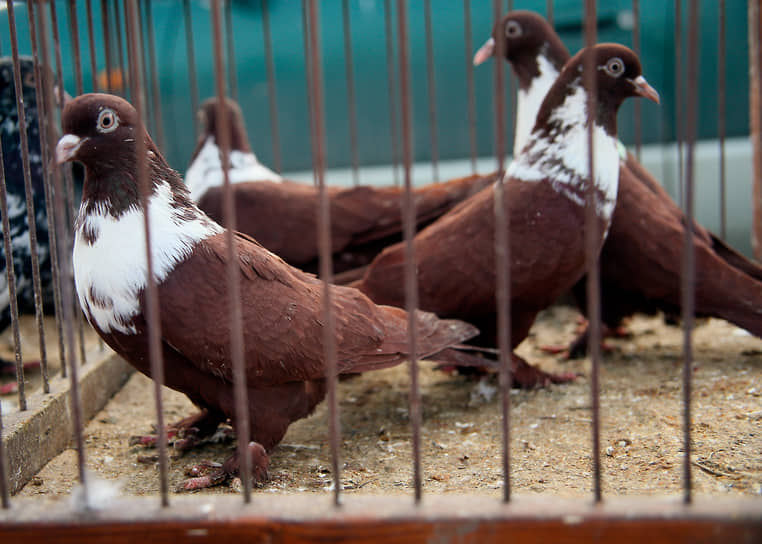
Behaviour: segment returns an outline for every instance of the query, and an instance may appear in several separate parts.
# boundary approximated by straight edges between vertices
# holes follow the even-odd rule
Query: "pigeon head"
[[[476,53],[473,61],[476,66],[498,53],[498,42],[502,42],[502,52],[506,60],[512,64],[522,89],[528,88],[534,78],[541,74],[540,57],[549,61],[558,73],[569,58],[569,52],[551,26],[543,17],[536,13],[524,10],[516,10],[509,12],[494,25],[492,35]]]
[[[619,44],[603,43],[582,50],[569,60],[548,92],[538,113],[535,128],[545,125],[552,131],[554,125],[564,125],[564,112],[555,111],[564,104],[571,104],[578,108],[586,108],[584,100],[567,100],[570,96],[585,97],[583,73],[587,58],[592,54],[596,78],[597,99],[594,123],[604,128],[609,135],[616,135],[616,112],[626,98],[640,95],[659,104],[659,95],[648,83],[642,73],[641,64],[636,54],[628,48]]]
[[[0,60],[0,104],[5,111],[16,108],[15,97],[14,75],[12,58],[3,56]],[[24,101],[27,106],[33,106],[36,104],[34,64],[31,57],[24,56],[20,56],[19,60]]]
[[[243,116],[241,109],[235,101],[226,97],[222,102],[227,121],[230,149],[245,152],[252,152],[248,139]],[[201,104],[197,114],[199,122],[200,136],[197,148],[201,147],[210,136],[215,138],[215,142],[219,143],[219,131],[220,127],[218,106],[220,102],[216,96],[206,100]]]

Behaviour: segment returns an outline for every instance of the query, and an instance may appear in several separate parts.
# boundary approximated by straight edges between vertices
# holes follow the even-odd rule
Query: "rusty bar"
[[[129,67],[125,71],[125,61],[123,48],[122,35],[121,12],[119,8],[119,0],[114,0],[114,21],[116,33],[117,49],[117,55],[118,72],[121,76],[122,90],[123,95],[130,86],[127,80],[127,75],[129,72]],[[126,0],[123,5],[127,5]],[[145,99],[142,100],[145,104]]]
[[[510,116],[511,138],[510,149],[514,148],[516,124],[517,98],[518,91],[515,78],[509,76],[508,81],[508,92],[510,103]],[[514,10],[514,4],[513,0],[507,0],[507,9],[509,12]],[[510,76],[510,71],[508,73]]]
[[[198,136],[200,128],[198,123],[199,95],[196,65],[193,38],[191,9],[190,4],[190,0],[183,0],[183,12],[185,32],[186,50],[186,54],[188,65],[188,71],[191,99],[192,115],[195,132]]]
[[[719,29],[718,44],[717,93],[718,136],[719,144],[719,180],[720,234],[722,239],[726,241],[726,228],[727,224],[726,211],[726,151],[725,147],[726,125],[726,23],[725,0],[718,0],[718,25]]]
[[[587,157],[589,168],[589,182],[587,192],[585,229],[586,239],[587,287],[587,304],[589,325],[588,350],[592,362],[591,381],[592,413],[592,446],[594,503],[600,503],[602,499],[600,457],[600,411],[599,384],[601,324],[599,266],[597,254],[600,240],[594,201],[595,197],[594,142],[594,121],[592,113],[596,108],[597,97],[595,59],[590,53],[585,60],[584,73],[585,86],[587,91]],[[594,46],[597,40],[596,0],[585,0],[585,42],[588,50]]]
[[[97,69],[97,60],[95,48],[95,41],[94,24],[92,12],[92,0],[86,0],[87,18],[89,49],[90,58],[91,82],[92,87],[91,92],[98,92]],[[76,0],[72,0],[73,3]]]
[[[50,2],[51,22],[53,33],[53,41],[56,64],[56,71],[55,75],[57,95],[55,99],[56,114],[60,117],[64,105],[65,93],[63,78],[63,69],[60,39],[58,28],[57,12],[55,6],[55,2]],[[66,209],[65,223],[68,229],[72,227],[77,208],[74,200],[74,186],[71,163],[63,166]],[[80,358],[82,365],[86,362],[86,351],[84,343],[84,330],[81,313],[79,311],[78,301],[75,299],[73,303],[73,310],[77,321]],[[46,393],[50,391],[46,365],[43,369],[43,386]],[[44,11],[41,11],[40,16],[44,18]]]
[[[753,196],[754,206],[752,236],[752,245],[755,256],[758,260],[762,260],[762,11],[757,0],[748,0],[748,22],[750,77],[750,129],[752,146],[753,168]]]
[[[58,336],[60,364],[62,376],[67,376],[65,344],[63,329],[63,316],[61,310],[63,286],[60,271],[58,253],[58,237],[55,217],[57,210],[52,201],[53,189],[53,182],[48,169],[43,169],[43,183],[45,203],[48,216],[48,229],[50,245],[52,270],[52,277],[54,284],[54,290],[55,318]],[[34,19],[34,3],[29,3],[27,12],[31,46],[35,72],[35,93],[38,111],[38,123],[40,138],[41,155],[44,164],[50,164],[48,156],[48,148],[45,144],[47,139],[45,135],[48,128],[48,117],[43,92],[43,79],[37,44],[37,26]]]
[[[465,55],[466,77],[468,104],[468,113],[469,143],[471,168],[472,174],[476,173],[477,168],[476,164],[477,156],[476,129],[475,95],[472,54],[472,30],[470,0],[464,0]]]
[[[8,465],[5,453],[5,446],[2,439],[3,432],[2,406],[0,403],[0,506],[4,509],[10,509],[10,495],[8,481]],[[0,190],[2,202],[0,204],[3,214],[3,225],[5,240],[8,240],[10,232],[9,225],[6,225],[7,196],[5,190],[5,183],[4,176],[2,172],[2,151],[0,148],[0,181],[3,187]],[[13,269],[12,264],[7,268],[9,271]],[[10,253],[6,248],[6,258]]]
[[[685,209],[686,219],[685,223],[682,280],[683,361],[683,448],[684,452],[683,465],[683,501],[687,504],[692,502],[691,451],[691,400],[693,355],[692,346],[692,335],[694,324],[695,296],[695,252],[693,240],[694,218],[694,149],[696,137],[696,110],[698,75],[698,0],[690,0],[688,14],[688,41],[687,64],[685,132],[686,150]]]
[[[101,9],[102,35],[104,43],[106,74],[106,92],[114,92],[114,88],[112,82],[112,54],[109,21],[109,15],[108,0],[101,0]]]
[[[316,137],[314,123],[313,106],[312,102],[314,98],[311,93],[312,85],[312,68],[310,60],[310,31],[308,17],[308,0],[302,0],[302,19],[303,37],[306,87],[307,92],[308,112],[310,112],[308,117],[309,123],[310,143],[311,151],[314,157],[314,149],[316,145],[315,141]],[[313,159],[313,184],[318,185],[319,181],[316,169],[317,165]]]
[[[269,110],[270,114],[273,160],[276,171],[280,173],[282,169],[281,151],[279,133],[278,118],[277,95],[270,25],[268,4],[268,0],[261,0],[263,29],[263,35],[266,64],[268,87]]]
[[[232,11],[232,0],[227,0],[225,3],[224,15],[225,21],[225,29],[227,60],[227,65],[230,89],[232,98],[237,102],[238,100],[238,84],[235,57],[235,45],[233,24]]]
[[[338,381],[335,330],[335,318],[332,305],[332,292],[330,286],[333,274],[332,267],[331,228],[330,206],[324,178],[325,168],[325,137],[324,118],[323,79],[318,8],[316,0],[308,0],[307,28],[309,35],[309,62],[311,66],[311,113],[314,136],[312,149],[313,155],[313,168],[315,172],[320,195],[318,221],[318,234],[320,269],[320,275],[323,281],[323,313],[326,325],[323,329],[323,342],[328,386],[327,397],[329,416],[329,429],[334,492],[333,497],[335,506],[339,506],[342,488],[341,483],[340,448],[341,442],[337,388]]]
[[[14,74],[14,82],[22,158],[26,206],[33,279],[35,310],[35,315],[40,342],[40,354],[42,365],[47,365],[41,295],[41,286],[37,245],[36,218],[33,199],[28,143],[26,115],[23,98],[23,93],[14,9],[12,1],[7,0],[6,4],[8,13]],[[22,411],[27,409],[25,389],[25,378],[21,361],[17,357],[16,364],[16,370],[18,386],[19,407]],[[28,12],[32,18],[32,9],[28,5]],[[38,121],[42,126],[42,115]],[[34,80],[39,79],[39,71]]]
[[[242,482],[244,503],[251,503],[251,458],[248,447],[250,438],[248,398],[244,357],[244,346],[238,260],[234,237],[236,218],[233,191],[229,176],[230,133],[228,111],[225,105],[226,96],[221,15],[221,0],[216,0],[211,3],[215,77],[215,85],[217,97],[217,108],[216,112],[220,152],[224,175],[224,211],[226,227],[226,244],[228,299],[231,334],[230,342],[233,371],[236,433],[238,441],[238,453],[240,460],[240,477]]]
[[[67,4],[69,22],[70,24],[70,33],[72,41],[71,49],[74,56],[75,82],[77,95],[83,94],[83,80],[81,54],[80,48],[78,20],[76,10],[76,0],[70,0]]]
[[[155,38],[154,25],[152,11],[152,0],[145,0],[146,21],[150,70],[152,90],[153,116],[158,144],[162,150],[166,149],[161,104],[161,97],[155,50]]]
[[[635,100],[633,105],[634,125],[634,132],[636,157],[639,162],[641,160],[642,134],[641,104],[641,100]],[[640,11],[639,0],[632,0],[633,30],[633,50],[640,59],[641,54],[640,18]]]
[[[553,0],[547,0],[546,3],[546,17],[552,28],[553,25],[554,27],[554,4]]]
[[[58,246],[61,269],[61,285],[65,287],[62,294],[63,319],[65,323],[66,344],[70,366],[69,373],[71,388],[72,418],[78,457],[78,469],[79,479],[83,487],[83,497],[86,504],[89,492],[86,483],[82,406],[78,378],[78,368],[74,337],[73,318],[74,283],[72,274],[70,232],[66,225],[63,199],[57,197],[54,202],[55,210],[56,229],[63,243]],[[40,17],[39,35],[40,39],[40,57],[42,66],[50,66],[46,17]],[[53,112],[53,93],[50,78],[46,77],[41,82],[46,112]],[[45,132],[48,157],[52,158],[55,154],[56,134],[52,129]],[[55,194],[63,194],[63,185],[59,168],[55,166],[52,170]],[[37,0],[36,5],[41,14],[44,10],[44,0]]]
[[[424,0],[424,10],[426,53],[428,100],[429,112],[429,125],[431,152],[431,157],[433,181],[439,181],[439,169],[438,164],[439,160],[436,92],[433,37],[431,7],[431,0]]]
[[[163,405],[161,394],[161,387],[164,382],[164,363],[161,345],[160,312],[156,279],[153,273],[153,258],[151,248],[151,228],[149,211],[151,187],[147,169],[147,143],[143,137],[137,137],[135,147],[138,184],[143,215],[147,263],[145,297],[151,376],[154,381],[154,392],[157,420],[157,440],[159,451],[159,467],[161,504],[164,508],[169,505],[168,488],[168,467],[167,434],[164,422]],[[136,0],[130,0],[126,23],[128,45],[132,59],[130,81],[133,104],[138,113],[138,123],[135,129],[136,134],[141,135],[145,132],[142,113],[144,110],[140,64],[141,55],[138,48],[139,25]]]
[[[407,13],[407,1],[397,0],[398,44],[400,84],[403,172],[404,176],[404,191],[402,205],[404,224],[405,262],[405,304],[408,315],[408,340],[410,356],[410,385],[409,414],[412,430],[413,476],[416,504],[420,503],[422,496],[421,455],[420,451],[421,419],[421,403],[418,379],[417,336],[415,315],[418,305],[418,296],[414,247],[415,225],[415,203],[413,199],[411,173],[413,152],[412,127],[412,111],[410,81],[409,48]]]
[[[351,26],[349,4],[349,0],[342,0],[342,13],[344,44],[345,70],[345,75],[347,90],[347,96],[349,119],[349,128],[350,144],[352,167],[352,179],[355,186],[359,184],[359,168],[356,103],[351,33]]]
[[[682,0],[675,0],[675,30],[674,34],[675,58],[675,69],[674,73],[675,83],[675,97],[680,97],[683,95],[682,76],[682,64],[683,60],[682,47]],[[683,126],[682,103],[680,100],[676,100],[675,107],[675,133],[677,149],[678,169],[678,201],[680,205],[684,207],[684,183],[683,160]]]
[[[399,146],[397,126],[397,111],[395,93],[396,86],[394,72],[394,56],[391,6],[391,0],[384,0],[385,32],[388,96],[388,101],[390,125],[391,148],[392,154],[391,158],[393,171],[393,180],[395,185],[399,185],[398,169],[399,157]]]
[[[495,184],[494,204],[495,224],[496,290],[496,299],[498,319],[499,375],[499,382],[501,397],[501,428],[502,450],[501,465],[503,476],[503,501],[507,503],[511,498],[510,441],[510,393],[512,377],[511,372],[512,350],[511,342],[510,287],[510,264],[509,217],[504,195],[504,187],[502,181]],[[494,82],[495,152],[498,172],[504,173],[505,169],[505,63],[496,60],[493,64]],[[496,23],[501,20],[503,13],[501,0],[493,0],[493,19]],[[504,55],[505,41],[499,38],[495,43],[495,60],[503,59]]]

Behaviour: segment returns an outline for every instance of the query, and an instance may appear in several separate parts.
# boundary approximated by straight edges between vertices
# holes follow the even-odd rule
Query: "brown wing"
[[[237,236],[243,317],[246,368],[249,383],[261,385],[321,378],[325,376],[323,349],[322,284],[313,277],[289,266],[278,257],[243,237]],[[189,258],[178,266],[160,287],[162,334],[164,341],[204,371],[230,380],[232,376],[230,356],[230,327],[227,304],[224,233],[201,242]],[[355,289],[333,287],[333,297],[339,372],[358,372],[395,365],[404,360],[407,346],[406,314],[399,309],[377,306]],[[469,325],[438,320],[428,313],[418,318],[421,341],[421,355],[430,355],[475,335],[477,331]]]

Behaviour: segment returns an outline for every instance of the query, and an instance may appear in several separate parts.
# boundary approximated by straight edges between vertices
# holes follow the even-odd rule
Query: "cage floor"
[[[610,341],[616,351],[605,356],[601,371],[602,463],[604,494],[675,494],[681,490],[681,329],[663,324],[661,317],[637,317],[629,323],[632,338]],[[693,455],[694,486],[697,494],[762,495],[762,341],[720,320],[700,320],[695,332]],[[562,306],[545,311],[518,352],[547,369],[570,369],[584,374],[573,384],[532,391],[514,391],[511,396],[512,426],[512,486],[517,492],[589,497],[591,487],[589,361],[562,362],[539,351],[538,345],[569,341],[574,333],[575,311]],[[497,496],[501,493],[499,396],[494,386],[443,374],[422,363],[422,390],[424,413],[422,448],[425,493],[478,492]],[[343,480],[347,494],[367,492],[411,494],[410,432],[408,424],[406,366],[365,375],[340,384]],[[154,420],[151,381],[138,373],[85,428],[88,468],[102,480],[112,481],[122,494],[150,494],[158,492],[157,464],[137,463],[137,455],[153,453],[127,443],[131,435],[150,432]],[[326,492],[331,481],[325,402],[312,417],[295,423],[271,458],[270,481],[254,492]],[[19,494],[25,496],[67,497],[75,483],[77,471],[75,450],[69,449],[51,461]],[[185,477],[184,469],[204,459],[223,461],[231,452],[234,444],[210,444],[170,462],[170,489],[174,489]],[[194,409],[182,394],[165,392],[167,421],[179,420]],[[231,493],[237,488],[235,482],[204,493]]]

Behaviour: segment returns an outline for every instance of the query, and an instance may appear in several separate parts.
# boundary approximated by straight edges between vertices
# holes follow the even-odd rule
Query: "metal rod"
[[[273,160],[276,171],[280,173],[282,169],[281,152],[279,132],[276,82],[273,55],[269,16],[268,0],[261,0],[263,28],[263,35],[266,65],[268,86],[268,92]]]
[[[403,206],[405,257],[405,304],[408,315],[408,340],[410,356],[410,395],[409,404],[412,435],[413,479],[416,504],[420,503],[422,496],[421,456],[420,449],[421,421],[421,403],[418,379],[417,337],[416,322],[416,310],[418,306],[418,296],[415,259],[414,239],[415,233],[415,203],[413,199],[411,173],[413,152],[412,129],[412,111],[410,81],[408,23],[407,18],[407,4],[405,0],[397,0],[398,40],[402,134],[402,148],[404,183]]]
[[[106,92],[113,92],[114,88],[112,82],[112,54],[109,21],[109,13],[108,0],[101,0],[101,8],[102,36],[104,41],[105,53],[106,77]]]
[[[682,6],[681,7],[682,0],[675,0],[675,30],[674,34],[675,58],[675,97],[679,97],[683,96],[682,76]],[[678,100],[675,104],[675,115],[676,139],[678,159],[678,201],[683,208],[684,206],[684,184],[683,161],[683,149],[682,145],[683,139],[683,127],[682,102]]]
[[[79,31],[76,7],[76,0],[70,0],[67,4],[70,27],[70,32],[72,43],[71,49],[74,57],[75,81],[77,95],[83,94],[83,80],[81,54],[80,48]]]
[[[399,157],[399,147],[397,125],[397,111],[395,95],[395,91],[396,85],[394,71],[394,51],[392,37],[391,0],[384,0],[385,28],[386,54],[387,73],[388,99],[390,126],[391,148],[392,154],[393,180],[395,185],[399,185],[398,169]]]
[[[511,368],[512,358],[510,300],[510,268],[509,211],[505,202],[503,180],[495,184],[494,203],[495,226],[496,282],[496,296],[498,323],[498,340],[500,369],[499,382],[501,397],[501,420],[503,491],[503,502],[509,502],[511,497],[510,446],[510,393],[512,377]],[[495,153],[498,171],[504,174],[505,170],[505,65],[502,61],[504,55],[505,41],[498,38],[495,42],[494,83]],[[501,20],[503,13],[501,0],[493,0],[493,18],[496,23]]]
[[[92,92],[98,92],[97,69],[97,60],[95,48],[95,43],[94,24],[92,12],[92,0],[86,0],[87,18],[89,48]]]
[[[683,366],[683,448],[684,452],[683,465],[683,501],[687,504],[692,501],[691,451],[691,400],[693,355],[692,346],[692,335],[694,323],[695,299],[695,252],[693,240],[694,218],[694,149],[696,137],[696,98],[698,81],[698,0],[690,0],[688,14],[688,37],[685,132],[687,153],[685,188],[685,212],[686,216],[684,236],[684,259],[682,275]]]
[[[510,118],[511,136],[510,149],[513,149],[515,140],[516,124],[517,98],[517,92],[516,79],[511,76],[508,80],[508,91],[510,103]],[[507,7],[508,11],[513,11],[514,7],[514,3],[513,0],[507,0]],[[498,59],[502,57],[495,57]]]
[[[589,324],[588,351],[592,362],[591,383],[592,411],[592,445],[594,502],[598,503],[602,501],[600,457],[600,416],[599,383],[601,329],[598,252],[600,237],[598,222],[595,207],[595,196],[594,131],[594,118],[593,113],[596,109],[597,94],[595,60],[594,55],[589,53],[585,59],[584,77],[587,94],[587,158],[589,169],[589,182],[587,192],[585,232],[586,238],[587,288],[587,304]],[[585,0],[585,41],[588,52],[597,42],[597,16],[595,0]]]
[[[634,125],[633,124],[634,132],[636,157],[639,162],[641,159],[642,135],[641,100],[635,100],[633,105]],[[633,28],[633,49],[636,55],[640,58],[641,52],[640,19],[640,13],[639,0],[632,0]]]
[[[154,270],[151,239],[151,225],[149,212],[151,188],[151,184],[148,173],[147,154],[147,142],[142,136],[145,131],[142,121],[143,117],[141,113],[144,109],[140,65],[141,55],[138,50],[139,23],[136,0],[130,0],[129,5],[127,27],[127,37],[132,59],[130,81],[135,107],[138,113],[138,123],[135,132],[139,136],[136,140],[136,160],[138,184],[143,215],[147,264],[145,298],[151,376],[154,381],[154,395],[157,419],[161,505],[165,507],[169,505],[168,490],[168,466],[167,435],[164,420],[161,386],[164,382],[164,364],[161,343],[161,328],[158,292]]]
[[[320,32],[317,0],[308,0],[307,28],[309,35],[309,62],[311,66],[311,82],[310,93],[313,97],[311,104],[312,125],[314,129],[313,152],[313,168],[315,172],[319,189],[318,240],[319,247],[320,275],[322,279],[323,307],[323,314],[326,325],[323,329],[324,356],[326,363],[327,395],[334,498],[334,504],[339,507],[342,487],[341,482],[340,449],[341,442],[337,388],[338,380],[335,329],[335,317],[332,304],[333,296],[330,285],[333,275],[332,267],[331,228],[330,206],[324,177],[325,167],[325,135],[322,61],[320,51]]]
[[[5,444],[2,439],[3,432],[2,406],[0,402],[0,506],[4,509],[10,509],[10,495],[8,481],[8,466],[5,451]],[[3,187],[0,191],[2,192],[2,208],[3,212],[7,211],[7,202],[5,190],[4,176],[2,176],[2,150],[0,150],[0,177]],[[4,225],[5,240],[9,238],[10,228],[6,230]],[[6,213],[3,213],[3,220],[7,217]],[[6,248],[6,256],[11,253]],[[12,265],[7,269],[12,271]]]
[[[553,0],[547,0],[546,3],[546,17],[548,21],[552,28],[554,25],[554,4]]]
[[[160,84],[158,74],[155,49],[156,47],[154,25],[152,11],[152,0],[145,0],[146,22],[148,36],[148,49],[152,89],[153,116],[157,139],[158,143],[162,150],[166,150],[166,144],[164,136],[163,120],[162,116]]]
[[[465,40],[465,56],[466,76],[468,103],[468,120],[469,142],[471,169],[472,174],[476,174],[477,168],[476,162],[477,158],[476,125],[475,98],[473,55],[472,51],[473,47],[472,32],[470,0],[464,0],[464,18]]]
[[[753,167],[753,199],[754,205],[753,214],[752,245],[755,256],[758,260],[762,260],[762,11],[757,0],[748,0],[748,30],[750,73],[750,127],[752,147]]]
[[[235,242],[235,232],[236,218],[233,191],[229,176],[230,133],[228,111],[225,105],[226,98],[225,81],[225,64],[223,54],[221,15],[221,0],[216,0],[211,3],[215,74],[215,83],[217,98],[216,123],[224,175],[224,211],[226,227],[226,243],[228,302],[231,327],[231,355],[233,370],[236,433],[238,440],[238,452],[240,463],[240,475],[243,486],[244,503],[251,503],[251,458],[248,447],[250,438],[248,395],[244,357],[243,318],[241,309],[239,262]]]
[[[312,88],[312,68],[310,60],[310,30],[308,16],[308,0],[302,0],[302,21],[304,50],[305,76],[307,93],[308,113],[313,111],[313,97],[311,92]],[[309,121],[310,141],[311,151],[314,157],[316,142],[316,134],[314,124],[314,117],[311,113],[308,117]],[[318,164],[313,159],[313,168],[314,184],[319,184],[319,180],[316,169]]]
[[[727,222],[726,214],[727,210],[726,196],[726,150],[725,146],[726,126],[726,23],[725,0],[718,0],[718,24],[719,28],[718,43],[717,96],[718,105],[717,106],[718,124],[717,128],[719,144],[719,192],[720,220],[720,234],[722,239],[726,240],[727,230],[726,232]]]
[[[73,279],[71,261],[71,250],[70,231],[66,228],[64,204],[63,199],[57,198],[54,203],[55,211],[56,229],[63,243],[59,245],[61,268],[61,285],[64,286],[62,303],[65,328],[66,344],[70,366],[69,373],[72,406],[71,410],[78,457],[78,469],[79,479],[82,485],[85,503],[87,503],[89,492],[86,481],[85,464],[85,449],[83,431],[83,418],[78,376],[78,367],[75,346],[72,308],[74,298]],[[40,17],[40,65],[50,66],[49,57],[48,36],[45,17]],[[42,94],[46,112],[53,112],[53,96],[51,78],[45,76],[42,80]],[[45,134],[49,157],[53,157],[56,140],[55,130],[47,130]],[[52,167],[52,174],[56,194],[62,194],[63,190],[60,168]],[[45,0],[37,0],[38,12],[43,13]]]
[[[226,0],[224,12],[225,24],[226,51],[227,53],[227,67],[232,98],[237,102],[239,98],[238,93],[238,86],[235,57],[235,45],[233,24],[232,11],[232,0]]]
[[[342,0],[342,11],[344,46],[345,68],[345,76],[347,88],[347,104],[349,116],[349,128],[350,144],[352,167],[352,179],[355,186],[359,184],[359,168],[358,147],[357,118],[353,62],[349,0]]]
[[[131,86],[128,80],[129,68],[125,63],[122,36],[121,11],[119,8],[119,0],[114,0],[114,7],[113,11],[114,15],[114,23],[116,32],[117,52],[116,50],[117,57],[118,73],[121,78],[121,91],[124,95]],[[125,0],[125,8],[128,2]],[[130,98],[134,101],[134,96]],[[127,66],[127,70],[125,70],[125,66]],[[142,91],[142,86],[140,90]]]
[[[438,165],[439,159],[437,109],[434,55],[431,7],[431,0],[424,0],[424,15],[427,65],[427,84],[428,90],[429,124],[433,181],[439,181],[439,169]]]
[[[197,113],[199,108],[199,95],[194,46],[193,42],[192,23],[190,0],[183,0],[183,10],[186,45],[186,52],[188,67],[189,84],[191,96],[192,117],[193,119],[195,135],[198,135],[200,130]]]

